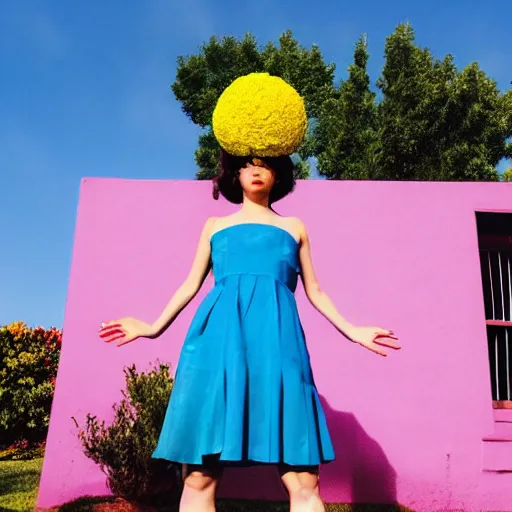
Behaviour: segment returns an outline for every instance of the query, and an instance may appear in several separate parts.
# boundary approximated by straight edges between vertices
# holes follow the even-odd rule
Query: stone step
[[[501,437],[504,439],[508,439],[512,441],[512,422],[495,422],[494,434],[499,437]]]
[[[493,409],[493,414],[495,423],[496,422],[505,422],[512,423],[512,409]]]
[[[482,472],[479,480],[478,491],[475,493],[479,503],[473,508],[478,511],[495,512],[512,512],[512,473],[508,472],[503,473],[489,472]],[[474,507],[468,507],[469,510]]]
[[[512,473],[512,439],[503,439],[495,435],[491,436],[487,436],[482,442],[482,467],[483,471],[496,472],[508,472]]]

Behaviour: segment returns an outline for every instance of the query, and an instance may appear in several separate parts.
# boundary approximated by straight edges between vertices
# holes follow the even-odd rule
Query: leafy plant
[[[176,497],[180,480],[177,466],[168,462],[151,458],[163,423],[173,381],[167,365],[159,364],[146,373],[138,373],[134,365],[124,369],[127,389],[122,391],[123,398],[120,403],[113,405],[114,419],[110,425],[90,414],[86,416],[85,427],[79,430],[78,436],[82,444],[86,456],[98,464],[107,477],[107,485],[113,493],[130,501],[155,504],[167,501]]]
[[[284,79],[294,87],[304,97],[308,120],[317,117],[325,100],[333,95],[334,65],[326,63],[316,44],[309,48],[303,47],[293,36],[292,31],[287,31],[282,34],[277,43],[269,42],[263,47],[259,46],[255,37],[248,33],[241,39],[229,36],[220,38],[214,36],[206,43],[202,45],[199,54],[179,57],[175,83],[171,87],[177,100],[181,103],[183,112],[196,124],[203,129],[195,155],[195,159],[199,169],[196,178],[201,179],[212,179],[218,172],[218,167],[220,147],[212,132],[212,114],[218,99],[224,90],[236,78],[252,72],[266,72]],[[309,167],[300,159],[296,171],[296,178],[303,179],[309,177]],[[308,143],[309,135],[304,143],[304,148]],[[296,158],[303,155],[300,150]]]
[[[25,443],[27,449],[45,440],[48,428],[51,405],[53,398],[62,338],[62,332],[54,327],[47,329],[41,327],[31,328],[22,322],[15,322],[0,328],[0,447],[12,446],[17,449]]]
[[[300,158],[296,178],[308,178],[307,159],[316,158],[318,173],[328,179],[371,180],[474,181],[498,181],[497,166],[504,158],[512,158],[512,89],[500,93],[496,83],[474,62],[459,71],[451,54],[437,59],[428,48],[422,48],[416,44],[414,30],[410,24],[400,24],[386,40],[384,51],[385,62],[374,88],[367,69],[369,57],[367,38],[363,35],[355,44],[353,61],[348,67],[348,77],[335,84],[334,64],[325,62],[319,47],[304,48],[288,30],[278,40],[261,47],[250,32],[239,39],[233,37],[211,38],[195,54],[178,58],[176,79],[171,88],[188,118],[202,129],[195,157],[199,169],[196,178],[211,179],[219,172],[219,147],[211,128],[212,112],[221,93],[234,79],[251,72],[266,72],[284,78],[304,97],[309,123],[307,137],[295,156]]]

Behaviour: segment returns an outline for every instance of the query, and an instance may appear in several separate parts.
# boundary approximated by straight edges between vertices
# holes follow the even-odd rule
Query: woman
[[[159,336],[198,292],[212,266],[216,284],[200,305],[192,322],[182,349],[173,390],[154,457],[183,464],[184,488],[180,505],[181,512],[215,511],[215,492],[224,467],[230,465],[272,464],[277,466],[283,483],[289,495],[291,512],[315,512],[325,510],[319,494],[318,465],[334,460],[334,451],[312,374],[308,353],[293,294],[300,274],[308,299],[345,337],[380,355],[387,355],[381,347],[400,348],[392,331],[374,327],[355,327],[343,318],[318,283],[312,263],[310,243],[304,224],[297,217],[281,217],[272,210],[272,205],[294,189],[293,164],[288,154],[303,140],[305,114],[301,98],[285,83],[267,75],[259,74],[238,79],[221,96],[214,117],[214,130],[222,147],[220,173],[214,184],[214,198],[221,194],[228,200],[241,206],[238,212],[225,217],[209,218],[204,225],[190,273],[156,321],[152,325],[130,317],[102,324],[99,335],[107,342],[116,342],[120,346],[142,337],[153,338]],[[238,127],[226,110],[234,108],[238,120],[243,109],[252,122]],[[252,110],[247,108],[247,98],[261,98]],[[254,128],[255,137],[243,131],[247,125]],[[282,119],[296,119],[276,129]],[[276,97],[286,99],[276,108]],[[258,158],[246,153],[254,152],[258,151]]]

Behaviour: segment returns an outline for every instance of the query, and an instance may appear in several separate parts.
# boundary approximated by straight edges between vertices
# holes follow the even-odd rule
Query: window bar
[[[498,366],[498,336],[496,332],[495,337],[495,367],[496,385],[497,401],[501,400],[500,399],[499,387]]]
[[[505,321],[504,296],[503,275],[502,268],[502,264],[501,253],[502,252],[498,251],[498,262],[499,266],[500,286],[501,295],[502,309],[502,320]]]
[[[509,347],[509,345],[508,328],[505,328],[506,353],[506,361],[507,383],[507,400],[511,400],[512,399],[511,392],[510,371]]]
[[[494,299],[493,282],[492,275],[491,260],[490,255],[491,251],[488,251],[488,261],[490,280],[491,291],[492,311],[492,319],[495,320],[495,310]]]
[[[510,256],[510,252],[507,256],[508,262],[508,273],[509,303],[509,321],[512,321],[512,278],[511,273]]]

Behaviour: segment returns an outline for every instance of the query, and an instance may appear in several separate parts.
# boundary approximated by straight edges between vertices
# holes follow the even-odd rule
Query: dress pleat
[[[200,305],[188,331],[181,353],[173,389],[158,442],[152,457],[188,464],[203,464],[206,457],[214,456],[221,462],[245,465],[260,463],[312,466],[331,461],[335,456],[324,413],[314,381],[304,333],[300,321],[294,295],[297,282],[298,245],[291,235],[280,228],[264,224],[242,224],[218,231],[212,238],[212,255],[215,285]]]

